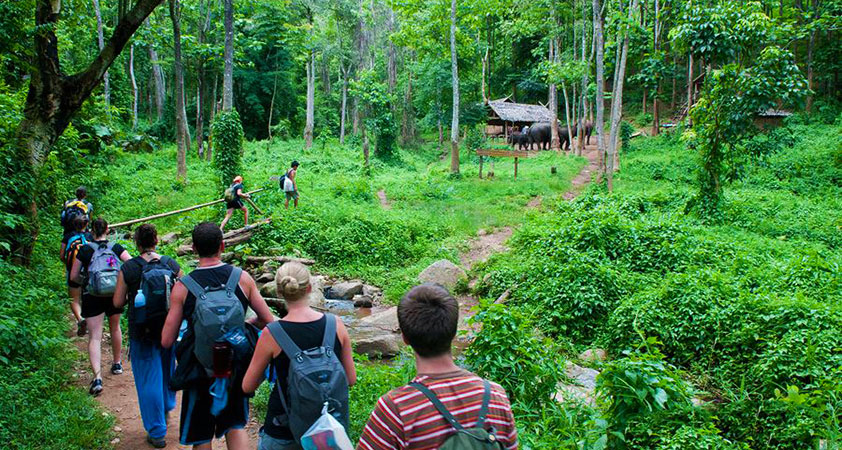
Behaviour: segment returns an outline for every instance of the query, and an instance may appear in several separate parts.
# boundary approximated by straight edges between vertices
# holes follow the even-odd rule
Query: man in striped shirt
[[[414,382],[421,383],[434,393],[447,409],[464,428],[472,428],[476,426],[485,391],[484,382],[480,377],[455,365],[450,348],[457,331],[459,310],[457,301],[441,285],[425,284],[413,288],[401,300],[397,312],[399,325],[405,342],[411,346],[415,352],[417,375]],[[437,449],[456,431],[437,410],[424,394],[414,387],[408,385],[390,391],[379,399],[370,417],[357,446],[357,450]],[[492,432],[504,449],[518,449],[517,432],[509,401],[504,389],[496,383],[490,382],[491,394],[484,428]]]

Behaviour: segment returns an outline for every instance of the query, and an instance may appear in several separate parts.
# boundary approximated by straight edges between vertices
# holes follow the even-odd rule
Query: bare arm
[[[73,261],[70,273],[70,280],[78,283],[82,283],[81,274],[81,267],[82,269],[81,261],[77,258]]]
[[[170,298],[170,308],[162,332],[161,346],[165,348],[170,348],[176,340],[183,317],[183,305],[188,292],[185,286],[180,281],[173,286]]]
[[[251,361],[243,380],[242,389],[244,393],[249,394],[253,392],[259,387],[263,380],[265,371],[276,353],[280,354],[280,349],[275,341],[271,337],[271,333],[264,328],[259,338]]]
[[[341,344],[342,344],[342,351],[340,356],[340,361],[344,367],[349,386],[353,386],[356,382],[357,375],[353,359],[352,349],[352,345],[349,334],[343,322],[337,318],[336,322],[337,326],[337,334]]]
[[[275,318],[259,291],[253,278],[245,271],[241,275],[239,285],[248,298],[251,307],[257,315],[256,320],[252,320],[252,323],[259,328],[263,328],[269,323],[275,320]]]
[[[118,273],[117,285],[116,283],[115,291],[112,298],[112,302],[115,308],[120,308],[124,306],[127,302],[127,287],[126,283],[124,279],[124,274],[122,270]]]
[[[131,257],[129,253],[125,250],[119,255],[120,260],[123,262],[125,262],[132,258]]]
[[[238,189],[236,193],[237,196],[244,198],[250,198],[250,195],[244,192],[243,193],[243,189]]]
[[[66,244],[64,243],[62,243],[60,249],[60,254],[59,252],[60,260],[64,262],[65,260]]]

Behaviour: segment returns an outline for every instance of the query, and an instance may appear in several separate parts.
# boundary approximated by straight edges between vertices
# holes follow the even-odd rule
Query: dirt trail
[[[123,360],[124,373],[120,375],[111,375],[110,368],[113,360],[111,347],[110,334],[106,331],[103,336],[102,349],[102,376],[104,388],[97,400],[103,408],[116,418],[115,433],[117,437],[112,443],[116,449],[151,449],[146,440],[146,434],[140,415],[131,365],[126,355],[127,331],[123,330],[124,339]],[[92,377],[87,356],[88,337],[79,338],[74,335],[73,340],[82,357],[75,370],[78,376],[77,384],[87,392]],[[166,449],[188,449],[193,447],[178,445],[181,402],[181,393],[177,392],[176,407],[170,414],[166,439],[168,444]],[[257,448],[259,424],[252,413],[247,427],[250,448]],[[224,439],[214,441],[213,449],[226,449]]]
[[[386,210],[390,210],[391,208],[391,203],[388,199],[385,190],[381,189],[376,193],[380,203],[381,207]]]

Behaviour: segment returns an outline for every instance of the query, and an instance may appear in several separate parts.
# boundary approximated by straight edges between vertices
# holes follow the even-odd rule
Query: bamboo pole
[[[126,226],[161,218],[198,209],[220,203],[224,202],[224,199],[217,200],[177,210],[167,212],[145,217],[109,225],[112,229],[117,227]],[[260,192],[267,188],[261,188],[247,193],[248,195]]]

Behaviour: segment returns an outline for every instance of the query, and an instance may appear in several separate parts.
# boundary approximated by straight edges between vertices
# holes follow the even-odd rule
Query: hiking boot
[[[77,333],[76,331],[77,336],[81,337],[85,335],[87,331],[87,327],[86,320],[82,319],[77,322]]]
[[[146,440],[152,447],[157,448],[165,448],[167,444],[165,438],[154,438],[147,434]]]
[[[102,392],[103,388],[102,380],[98,378],[96,379],[95,379],[91,382],[89,391],[90,395],[96,397]]]
[[[123,373],[123,369],[122,364],[118,362],[119,363],[114,363],[111,367],[111,373],[114,375],[118,375]]]

